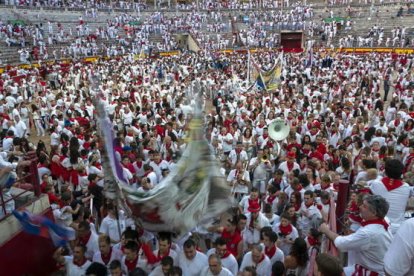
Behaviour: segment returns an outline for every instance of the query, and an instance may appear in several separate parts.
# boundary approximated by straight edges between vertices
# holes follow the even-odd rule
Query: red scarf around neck
[[[105,264],[106,265],[108,264],[111,258],[112,251],[112,247],[111,247],[109,252],[107,252],[109,253],[105,255],[101,253],[101,258],[102,260]]]
[[[269,260],[270,259],[275,255],[277,247],[274,244],[271,248],[265,247],[265,255],[268,256]]]
[[[362,220],[361,224],[363,227],[367,225],[373,224],[377,224],[382,225],[385,229],[387,232],[389,225],[384,219],[373,219],[375,220],[363,221]]]
[[[316,246],[320,244],[319,240],[310,235],[308,235],[307,238],[307,240],[310,246]]]
[[[286,165],[287,163],[287,168],[289,172],[293,170],[294,166],[294,162],[287,162]]]
[[[226,258],[230,255],[231,255],[231,253],[228,249],[225,254],[221,257],[221,259],[225,259]]]
[[[398,179],[392,179],[388,177],[383,177],[382,182],[387,190],[387,191],[391,191],[400,187],[404,184],[403,181],[402,181]]]
[[[268,199],[266,200],[268,204],[272,205],[274,200],[276,199],[277,195],[270,195],[266,198]]]
[[[285,236],[286,236],[292,233],[293,229],[292,225],[290,224],[286,226],[282,226],[280,223],[279,229],[281,234]]]
[[[128,272],[130,272],[134,270],[136,268],[138,260],[138,255],[131,261],[130,261],[126,259],[125,260],[125,264],[128,270]]]
[[[78,244],[86,246],[86,245],[88,242],[91,236],[92,232],[90,231],[91,232],[83,237],[79,237],[78,240]]]

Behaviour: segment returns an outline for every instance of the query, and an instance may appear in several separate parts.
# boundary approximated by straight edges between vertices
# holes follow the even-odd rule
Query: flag
[[[336,233],[337,231],[337,227],[336,223],[337,223],[336,215],[336,211],[335,202],[333,198],[333,196],[331,196],[330,200],[330,204],[328,218],[328,224],[330,228],[330,230]],[[338,256],[338,250],[335,245],[334,242],[328,239],[326,239],[327,245],[326,249],[329,254],[333,256]]]
[[[275,65],[269,71],[262,73],[264,83],[265,83],[266,90],[271,91],[269,90],[274,90],[278,88],[280,84],[280,79],[284,62],[283,61],[283,52],[281,52],[275,62]]]
[[[35,215],[27,211],[21,211],[14,210],[13,214],[22,225],[23,231],[29,234],[51,239],[56,247],[64,246],[69,240],[75,240],[75,233],[74,229],[67,227],[63,227],[56,224],[51,220],[45,216]]]
[[[187,146],[176,166],[163,181],[147,192],[140,192],[130,186],[121,173],[119,157],[115,154],[112,146],[113,140],[112,125],[108,118],[104,105],[99,100],[98,96],[94,100],[96,107],[98,125],[104,140],[105,147],[101,154],[104,173],[104,191],[106,196],[115,200],[129,217],[133,217],[140,226],[148,231],[163,231],[174,232],[178,239],[198,225],[206,225],[211,219],[225,211],[231,206],[232,202],[230,191],[225,179],[221,174],[216,158],[211,151],[208,143],[204,136],[201,107],[197,107],[195,114],[190,123],[190,132]],[[195,91],[194,95],[198,95],[200,91]]]

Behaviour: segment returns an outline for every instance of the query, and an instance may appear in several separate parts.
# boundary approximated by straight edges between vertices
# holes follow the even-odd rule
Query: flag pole
[[[250,84],[250,49],[248,49],[248,59],[247,63],[248,61],[247,68],[247,76],[248,84]]]

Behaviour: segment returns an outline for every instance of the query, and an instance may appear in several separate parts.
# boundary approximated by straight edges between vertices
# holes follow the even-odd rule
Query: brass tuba
[[[283,140],[288,137],[290,131],[290,127],[289,126],[285,121],[284,119],[278,118],[277,117],[270,125],[269,123],[268,129],[269,137],[276,141],[275,145],[276,149],[277,156],[279,156],[281,149],[281,148],[278,142]]]

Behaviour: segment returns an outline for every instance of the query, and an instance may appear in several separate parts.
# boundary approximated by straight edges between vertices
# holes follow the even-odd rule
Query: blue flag
[[[75,233],[74,229],[67,227],[63,227],[56,224],[51,220],[45,216],[35,215],[27,211],[23,211],[21,212],[14,210],[13,215],[18,219],[22,226],[24,232],[29,234],[43,237],[52,239],[54,245],[58,247],[66,245],[67,241],[75,239]]]

